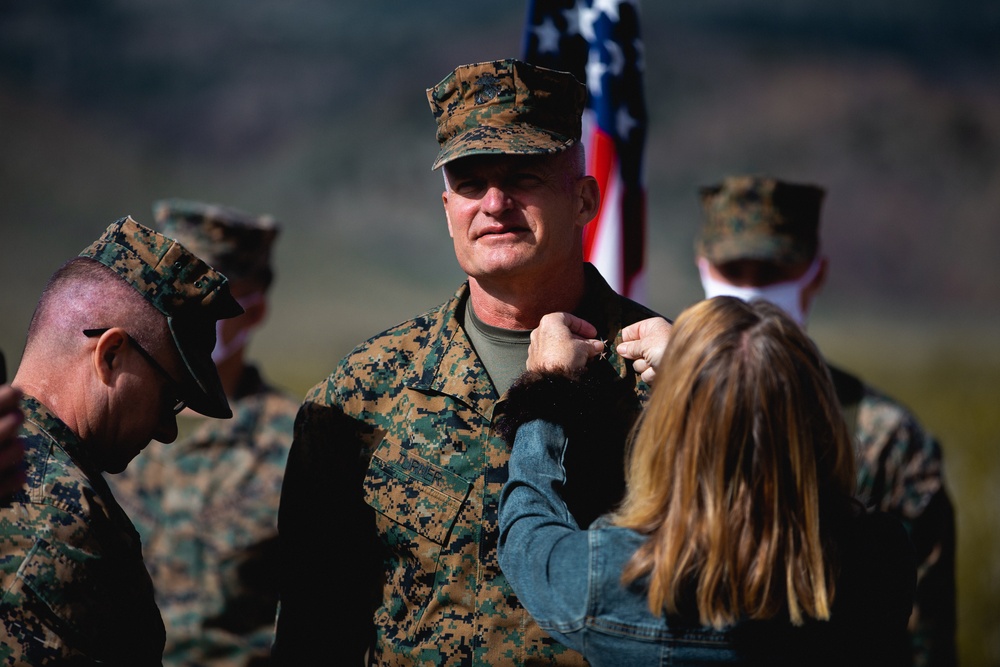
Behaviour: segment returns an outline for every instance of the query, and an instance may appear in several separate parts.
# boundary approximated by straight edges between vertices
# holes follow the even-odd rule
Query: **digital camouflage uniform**
[[[114,443],[84,442],[39,399],[25,395],[22,405],[26,419],[21,428],[27,473],[25,488],[0,505],[0,570],[4,594],[0,600],[0,660],[7,665],[119,665],[125,667],[160,664],[165,630],[154,600],[150,578],[143,564],[138,533],[112,494],[92,453]],[[113,223],[79,257],[104,265],[162,314],[184,368],[184,378],[177,382],[178,398],[202,414],[228,417],[231,413],[211,356],[216,321],[244,312],[231,295],[227,279],[175,242],[125,216]],[[113,410],[102,418],[117,418]]]
[[[300,401],[267,384],[253,366],[246,367],[235,395],[229,399],[234,416],[228,420],[202,419],[191,435],[171,445],[153,442],[123,473],[109,477],[109,482],[141,534],[146,565],[153,579],[157,601],[168,633],[163,659],[165,665],[265,665],[269,657],[277,599],[277,512],[282,478],[292,438],[293,423]]]
[[[7,665],[87,665],[105,664],[127,666],[159,665],[164,642],[164,626],[154,601],[150,578],[143,565],[139,535],[113,496],[81,440],[46,407],[30,396],[22,397],[25,420],[19,432],[24,444],[27,480],[23,489],[0,506],[0,573],[3,595],[0,601],[0,663]]]
[[[937,440],[924,431],[916,419],[904,406],[853,376],[831,366],[830,370],[843,408],[854,433],[858,468],[858,497],[869,507],[893,514],[901,520],[913,543],[918,567],[914,607],[910,622],[915,666],[954,665],[956,661],[955,630],[955,536],[954,513],[944,482],[941,448]]]
[[[581,656],[548,638],[520,606],[499,568],[496,556],[498,497],[507,476],[508,448],[493,426],[504,406],[459,322],[468,297],[467,283],[444,305],[368,340],[344,358],[335,372],[309,392],[297,418],[295,439],[286,472],[279,517],[282,546],[282,597],[274,654],[286,665],[359,664],[368,647],[372,665],[500,665],[583,664]],[[586,265],[587,294],[577,314],[593,323],[607,343],[608,354],[589,371],[609,378],[608,418],[616,437],[601,435],[579,445],[572,461],[567,458],[568,479],[580,482],[570,505],[582,526],[613,506],[624,488],[624,433],[640,409],[649,387],[637,380],[630,363],[613,353],[623,326],[655,314],[613,292],[592,266]]]
[[[895,515],[903,522],[913,543],[918,564],[916,593],[910,627],[915,665],[922,667],[949,667],[956,664],[955,520],[953,508],[945,487],[941,446],[904,406],[855,377],[831,366],[831,371],[845,415],[854,434],[858,460],[858,495],[866,505]],[[821,204],[826,190],[814,185],[791,183],[764,176],[728,176],[722,183],[699,189],[704,214],[703,224],[695,244],[695,253],[717,266],[735,260],[754,260],[784,266],[812,261],[818,255]]]

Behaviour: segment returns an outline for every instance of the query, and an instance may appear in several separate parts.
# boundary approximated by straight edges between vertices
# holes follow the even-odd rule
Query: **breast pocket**
[[[419,621],[434,588],[436,578],[448,551],[449,538],[469,494],[472,483],[454,473],[421,458],[405,445],[388,439],[382,441],[372,457],[364,482],[365,501],[375,510],[377,528],[392,560],[386,570],[388,588],[380,614],[396,620],[405,619],[403,623],[411,628]]]

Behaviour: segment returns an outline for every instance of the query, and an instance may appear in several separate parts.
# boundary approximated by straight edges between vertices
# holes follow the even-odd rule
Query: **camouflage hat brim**
[[[503,154],[524,155],[554,154],[564,151],[576,143],[576,138],[543,131],[525,124],[503,127],[481,126],[473,128],[456,136],[443,145],[432,166],[432,170],[458,158],[475,155]]]
[[[202,320],[185,320],[168,316],[167,322],[176,346],[188,372],[187,382],[183,385],[184,397],[187,407],[205,416],[226,419],[232,417],[232,412],[214,362],[211,355],[216,339],[215,323]]]
[[[784,265],[792,265],[811,260],[812,256],[796,240],[789,237],[766,237],[747,234],[743,236],[717,239],[712,242],[703,241],[696,244],[696,253],[704,257],[713,264],[718,265],[733,261],[750,260],[769,262]]]

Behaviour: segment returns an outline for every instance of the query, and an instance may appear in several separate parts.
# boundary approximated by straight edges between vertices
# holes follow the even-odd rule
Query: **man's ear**
[[[579,203],[578,220],[577,224],[582,228],[596,217],[599,211],[601,194],[597,181],[593,176],[585,175],[578,181],[578,191]]]
[[[112,327],[99,336],[91,358],[95,373],[102,383],[108,385],[112,384],[114,374],[120,370],[122,362],[121,354],[127,343],[127,335],[121,327]]]

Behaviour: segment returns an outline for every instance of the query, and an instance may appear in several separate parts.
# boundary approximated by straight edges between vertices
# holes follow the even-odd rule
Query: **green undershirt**
[[[462,324],[474,348],[483,364],[497,392],[498,396],[502,396],[515,380],[525,371],[531,330],[515,330],[500,328],[486,324],[477,317],[469,300],[464,311]]]

